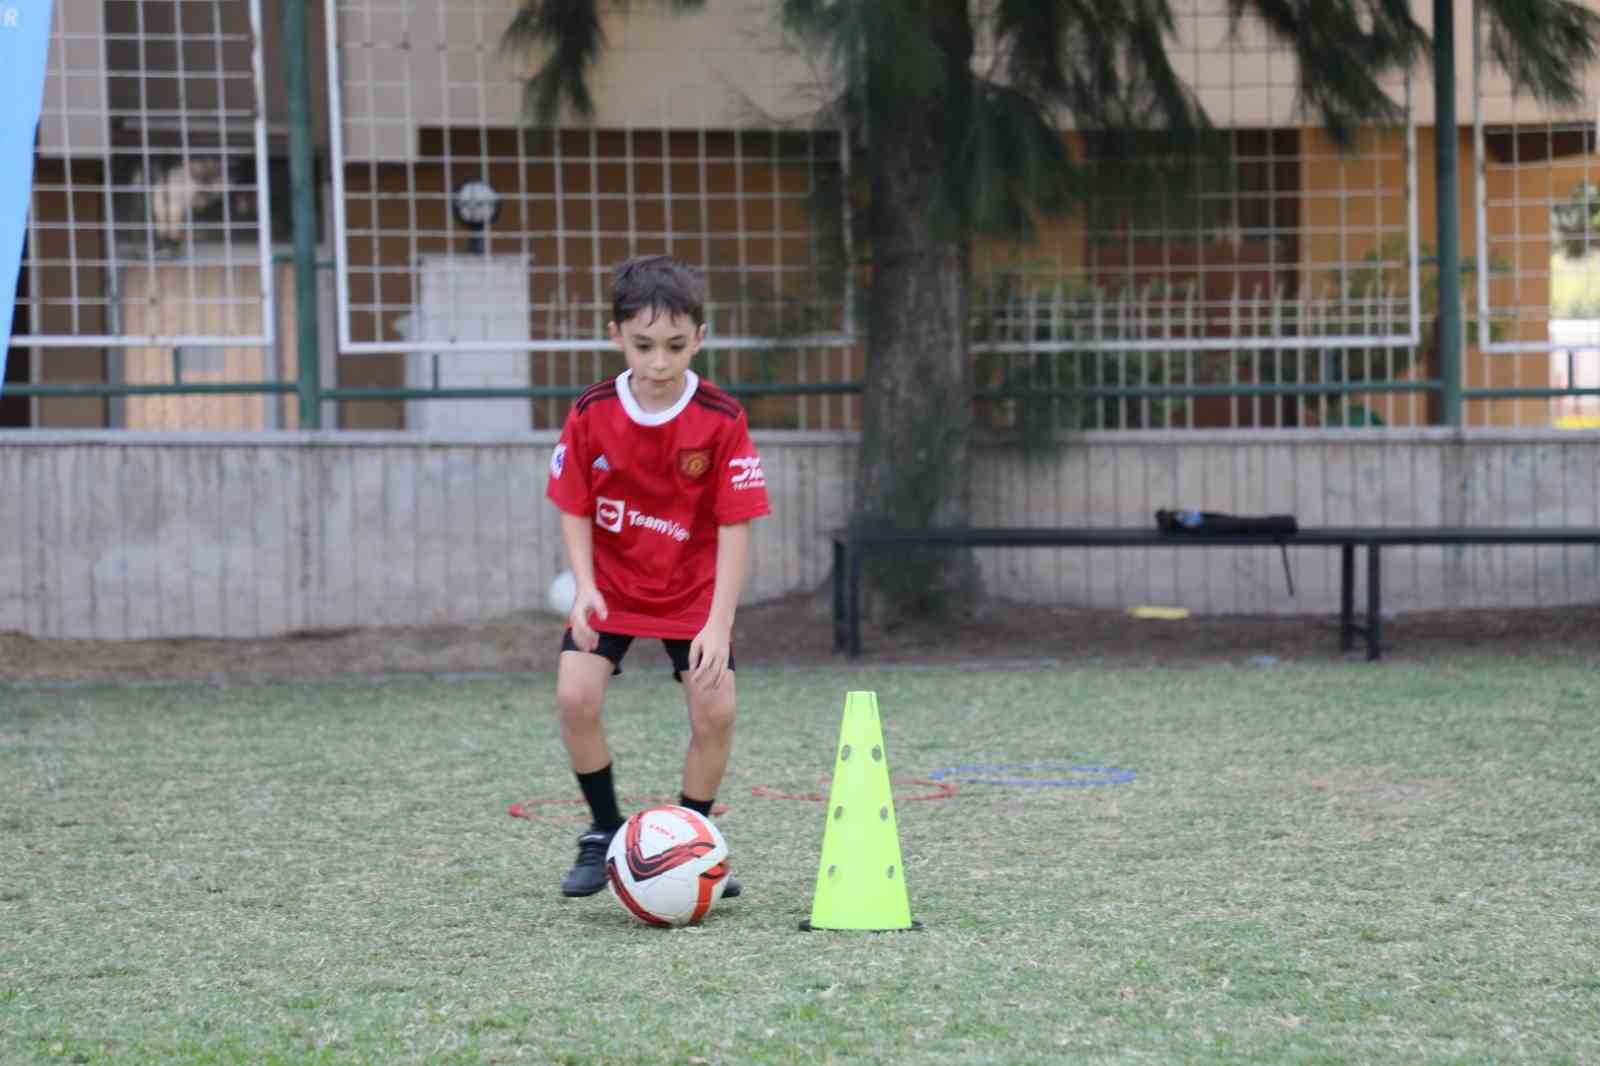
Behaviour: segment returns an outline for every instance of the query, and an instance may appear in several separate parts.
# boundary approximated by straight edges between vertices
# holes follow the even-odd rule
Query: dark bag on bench
[[[1157,526],[1162,532],[1195,536],[1218,535],[1244,535],[1283,536],[1298,532],[1297,519],[1292,515],[1241,516],[1208,511],[1160,509],[1155,512]]]
[[[1297,519],[1292,515],[1239,516],[1216,512],[1161,509],[1155,512],[1158,529],[1165,534],[1181,535],[1199,538],[1229,535],[1255,535],[1264,537],[1283,538],[1298,532]],[[1289,595],[1294,596],[1293,579],[1289,564],[1286,541],[1279,539],[1282,550],[1284,571]]]

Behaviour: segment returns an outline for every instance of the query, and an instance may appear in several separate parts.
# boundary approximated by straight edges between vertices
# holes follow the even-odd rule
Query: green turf
[[[564,902],[554,890],[581,825],[570,807],[534,807],[561,825],[509,818],[507,805],[573,794],[551,717],[550,679],[0,692],[0,1061],[263,1063],[1185,1062],[1189,1063],[1600,1062],[1600,691],[1590,666],[1489,660],[1474,664],[1127,670],[757,672],[741,676],[741,730],[721,821],[746,892],[688,931],[636,926],[608,896]],[[910,778],[965,761],[1095,764],[1136,770],[1131,784],[1061,790],[967,784],[955,798],[896,805],[917,933],[805,933],[824,819],[821,803],[751,797],[758,784],[793,793],[826,790],[845,690],[878,692],[892,773]],[[614,685],[610,715],[623,792],[647,796],[674,790],[683,737],[681,699],[670,681],[638,668]]]

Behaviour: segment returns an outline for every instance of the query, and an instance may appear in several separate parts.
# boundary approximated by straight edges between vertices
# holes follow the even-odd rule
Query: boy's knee
[[[557,681],[556,700],[559,713],[564,720],[585,720],[598,717],[601,706],[602,689],[589,683],[583,679],[573,679],[563,678]]]
[[[714,691],[697,700],[691,710],[691,726],[697,732],[709,732],[720,733],[731,729],[735,720],[736,706],[731,691],[719,692]]]

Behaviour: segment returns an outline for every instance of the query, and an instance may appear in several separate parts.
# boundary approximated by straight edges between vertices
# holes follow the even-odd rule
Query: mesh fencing
[[[84,380],[139,388],[184,382],[256,382],[280,377],[272,359],[276,321],[271,251],[273,170],[267,148],[259,0],[105,0],[101,3],[58,5],[51,37],[35,179],[12,344],[30,351],[30,378],[37,382]],[[173,428],[174,407],[195,401],[132,395],[120,401],[128,428]],[[240,397],[216,409],[220,425],[243,418],[265,426],[264,397]]]
[[[647,6],[632,11],[593,76],[601,111],[586,125],[532,126],[520,106],[529,61],[503,45],[512,6],[465,0],[422,6],[385,0],[339,0],[328,52],[338,91],[332,153],[341,352],[392,357],[386,380],[407,389],[500,387],[529,395],[534,427],[559,426],[569,391],[621,369],[621,358],[606,339],[610,270],[632,254],[674,253],[702,267],[711,293],[702,369],[724,386],[778,391],[750,401],[761,424],[799,429],[836,427],[850,422],[850,395],[780,390],[856,380],[859,368],[847,307],[839,194],[846,161],[844,138],[777,100],[785,75],[752,68],[738,44],[766,15],[757,4],[720,20],[722,48],[709,47],[700,63],[674,65],[675,80],[640,25],[655,17]],[[408,424],[444,424],[487,417],[527,425],[526,398],[505,402],[495,414],[473,399],[474,414],[413,396]],[[643,88],[617,75],[644,64],[652,68]]]
[[[703,266],[711,288],[710,337],[697,368],[742,395],[758,427],[857,429],[866,344],[851,292],[868,281],[850,223],[851,146],[830,117],[833,87],[819,60],[782,34],[766,0],[732,0],[683,15],[667,2],[606,5],[606,45],[590,73],[593,114],[563,113],[550,128],[528,122],[522,88],[543,53],[506,47],[514,0],[329,0],[310,9],[328,83],[317,91],[319,261],[327,287],[317,311],[331,424],[354,429],[553,429],[574,391],[622,366],[605,337],[609,270],[626,255],[670,251]],[[972,340],[982,419],[994,428],[1317,428],[1435,424],[1440,418],[1430,87],[1393,81],[1404,121],[1359,131],[1352,151],[1338,148],[1298,106],[1297,72],[1288,52],[1222,0],[1176,0],[1173,61],[1222,134],[1225,152],[1210,161],[1177,158],[1158,136],[1140,143],[1140,157],[1177,182],[1119,183],[1123,163],[1081,129],[1062,134],[1097,174],[1088,203],[1022,242],[981,239],[973,247]],[[35,398],[24,424],[170,429],[262,429],[294,427],[299,364],[281,42],[258,0],[90,0],[57,8],[8,386]],[[1472,425],[1600,425],[1600,279],[1592,249],[1600,218],[1594,70],[1581,103],[1561,110],[1514,94],[1487,54],[1484,25],[1475,21],[1458,101],[1462,171],[1473,170],[1463,208],[1466,421]]]
[[[1600,255],[1600,157],[1597,153],[1597,110],[1600,106],[1600,70],[1589,70],[1581,100],[1565,108],[1519,95],[1491,61],[1489,27],[1473,5],[1473,151],[1480,162],[1474,181],[1474,217],[1462,221],[1475,231],[1476,276],[1469,288],[1473,316],[1466,384],[1483,398],[1468,404],[1466,415],[1470,424],[1550,424],[1566,428],[1600,427]]]
[[[1423,311],[1417,189],[1417,135],[1409,81],[1391,87],[1406,109],[1397,127],[1364,129],[1348,149],[1337,145],[1298,109],[1297,68],[1285,50],[1250,18],[1235,22],[1222,2],[1187,0],[1175,5],[1178,29],[1169,49],[1174,65],[1218,129],[1223,143],[1214,155],[1175,156],[1161,136],[1144,137],[1132,162],[1114,156],[1093,134],[1073,133],[1074,151],[1090,165],[1090,201],[1072,217],[1045,225],[1035,241],[981,247],[977,296],[979,377],[990,389],[1021,387],[1071,393],[1034,406],[1042,423],[1067,428],[1313,427],[1413,423],[1427,419],[1417,352]],[[1001,421],[1023,417],[1016,401],[1001,403]]]

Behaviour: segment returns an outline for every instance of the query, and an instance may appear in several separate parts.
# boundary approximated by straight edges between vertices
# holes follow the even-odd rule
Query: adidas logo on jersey
[[[598,471],[609,471],[611,467],[605,455],[602,454],[596,458],[592,464],[592,469]]]

